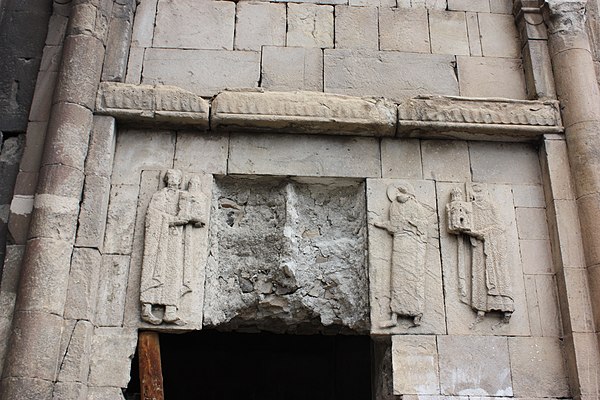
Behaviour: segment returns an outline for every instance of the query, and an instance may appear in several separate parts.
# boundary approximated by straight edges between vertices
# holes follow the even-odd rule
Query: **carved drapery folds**
[[[152,195],[146,214],[143,257],[140,289],[141,319],[148,324],[178,326],[199,329],[202,323],[201,318],[202,310],[192,306],[203,302],[197,299],[203,297],[204,272],[207,256],[207,225],[210,200],[203,191],[201,177],[197,175],[188,176],[188,182],[182,185],[183,174],[179,169],[166,171],[164,178],[166,186]]]
[[[462,189],[456,186],[452,191],[450,201],[446,206],[448,231],[452,234],[458,235],[457,247],[458,267],[458,285],[460,300],[469,305],[478,313],[476,323],[480,321],[488,311],[499,311],[504,313],[504,321],[508,323],[514,310],[513,291],[508,264],[506,239],[504,230],[495,206],[491,201],[485,185],[476,183],[467,185],[466,202]]]

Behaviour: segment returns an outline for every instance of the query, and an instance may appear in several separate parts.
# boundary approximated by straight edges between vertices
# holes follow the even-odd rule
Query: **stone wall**
[[[519,36],[512,15],[512,2],[508,0],[446,1],[383,0],[314,2],[205,2],[185,1],[149,0],[141,3],[135,21],[126,82],[131,83],[166,84],[184,87],[203,96],[212,96],[226,88],[262,88],[270,90],[307,90],[363,96],[382,96],[392,99],[400,99],[420,94],[434,94],[523,99],[527,97],[521,60]]]

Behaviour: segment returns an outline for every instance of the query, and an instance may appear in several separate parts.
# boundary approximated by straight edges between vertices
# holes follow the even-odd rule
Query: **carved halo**
[[[401,182],[390,184],[387,189],[387,196],[389,200],[393,202],[396,197],[396,192],[397,194],[398,189],[402,187],[406,189],[408,195],[415,196],[415,192],[413,186],[409,183],[405,181],[401,181]]]

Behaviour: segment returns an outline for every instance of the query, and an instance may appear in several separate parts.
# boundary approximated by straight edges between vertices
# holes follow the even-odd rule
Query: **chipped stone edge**
[[[420,96],[397,103],[381,98],[367,98],[315,92],[223,91],[213,98],[212,103],[195,94],[174,86],[152,85],[138,85],[108,82],[103,82],[98,93],[96,108],[96,114],[110,115],[122,121],[140,123],[149,122],[174,126],[189,126],[216,131],[257,132],[273,131],[289,133],[386,137],[391,136],[425,138],[449,138],[475,140],[532,141],[540,139],[544,134],[564,133],[558,101],[536,101],[493,98],[472,98],[449,96]]]

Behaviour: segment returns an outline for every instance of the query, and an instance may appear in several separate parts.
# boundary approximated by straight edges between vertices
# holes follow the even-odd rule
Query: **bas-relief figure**
[[[374,222],[375,227],[385,229],[393,236],[392,247],[392,257],[390,275],[390,306],[391,316],[390,320],[384,322],[382,327],[392,327],[397,325],[399,316],[404,317],[412,317],[414,326],[419,326],[423,315],[425,304],[425,281],[426,259],[428,236],[428,213],[424,206],[417,201],[413,187],[405,182],[397,185],[390,185],[387,190],[387,195],[391,203],[389,210],[389,221]]]
[[[151,198],[146,215],[145,226],[145,236],[140,294],[140,300],[142,308],[141,315],[142,320],[151,324],[158,325],[163,323],[181,325],[186,324],[179,313],[181,299],[192,291],[192,278],[193,268],[197,267],[198,259],[196,249],[202,245],[198,243],[197,231],[203,228],[207,222],[204,213],[206,199],[202,196],[199,176],[192,176],[189,181],[188,190],[182,190],[182,172],[178,170],[167,170],[164,179],[166,187],[155,193]]]
[[[504,322],[508,323],[514,310],[514,302],[508,262],[506,253],[507,249],[506,236],[496,208],[489,198],[489,194],[485,185],[476,183],[467,186],[467,202],[461,188],[454,188],[451,193],[451,198],[446,207],[447,215],[448,231],[458,236],[458,269],[459,293],[461,301],[471,306],[477,313],[476,322],[480,322],[486,313],[492,311],[501,311],[504,315]],[[470,254],[466,254],[466,248],[470,249]]]

